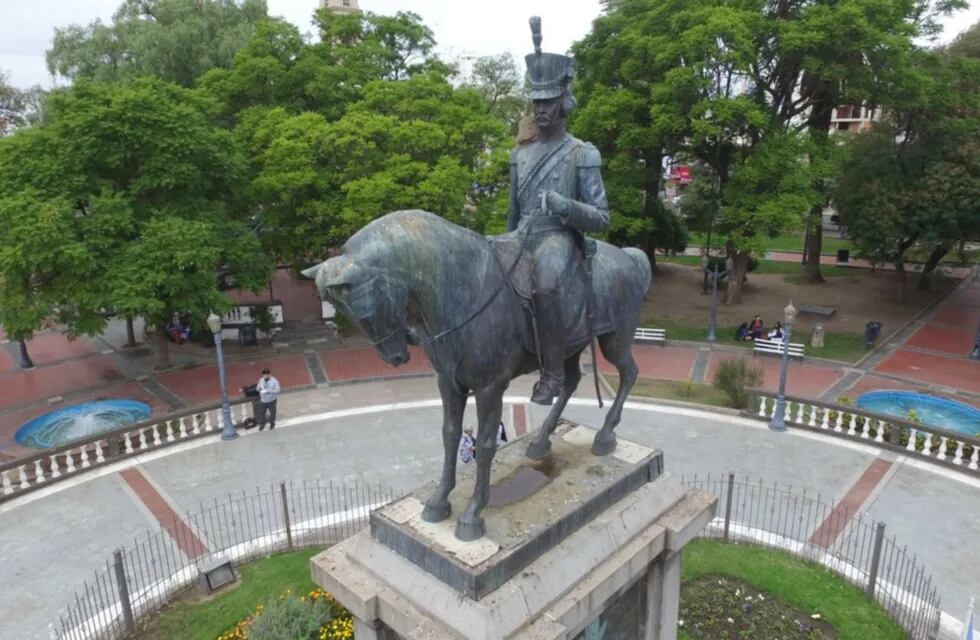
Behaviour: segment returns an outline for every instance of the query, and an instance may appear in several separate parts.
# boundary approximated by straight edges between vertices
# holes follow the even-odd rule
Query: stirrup
[[[556,396],[560,395],[562,387],[562,381],[549,376],[542,376],[534,386],[531,398],[532,403],[544,405],[552,405]]]

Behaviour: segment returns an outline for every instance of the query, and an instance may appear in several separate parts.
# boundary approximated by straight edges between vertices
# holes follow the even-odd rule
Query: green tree
[[[467,211],[473,189],[491,162],[486,150],[500,145],[504,135],[504,125],[488,114],[478,93],[468,89],[455,89],[443,76],[433,73],[403,81],[377,80],[363,88],[364,98],[349,107],[346,114],[334,123],[317,113],[289,114],[286,110],[252,111],[242,121],[238,129],[254,159],[254,175],[248,192],[258,210],[264,245],[286,262],[297,266],[344,240],[363,225],[395,209],[424,208],[471,226],[472,214]]]
[[[9,75],[0,69],[0,136],[7,136],[17,128],[23,126],[27,121],[25,113],[27,106],[22,92],[9,84]]]
[[[258,21],[266,17],[266,0],[125,0],[113,16],[111,25],[97,20],[84,27],[77,25],[56,29],[51,49],[46,53],[49,72],[74,80],[85,78],[109,81],[116,81],[143,75],[150,75],[189,87],[207,70],[217,67],[230,67],[237,51],[248,41]]]
[[[894,264],[899,282],[898,298],[904,301],[907,289],[905,263],[908,250],[917,245],[928,247],[930,254],[918,284],[919,288],[928,288],[936,265],[956,243],[978,237],[980,228],[976,205],[980,198],[980,90],[980,61],[941,54],[923,55],[918,65],[925,79],[921,92],[900,108],[896,108],[870,132],[855,135],[848,143],[849,156],[844,164],[835,198],[843,223],[861,255],[875,262]]]
[[[176,311],[206,316],[203,300],[220,309],[224,298],[217,292],[217,269],[229,268],[245,288],[258,288],[265,282],[270,266],[260,250],[256,236],[246,227],[240,197],[244,168],[242,153],[231,133],[214,125],[214,104],[192,91],[150,77],[126,83],[108,84],[79,81],[71,89],[54,94],[49,101],[49,121],[0,142],[0,192],[14,194],[36,193],[31,198],[73,220],[58,227],[65,234],[61,244],[83,247],[100,270],[96,273],[63,269],[64,283],[48,278],[36,289],[58,312],[53,319],[78,333],[95,333],[105,325],[100,310],[143,316],[159,327]],[[160,238],[189,244],[187,249],[171,243],[170,250],[180,254],[180,263],[161,259],[157,267],[135,256],[140,250],[149,255],[163,243]],[[31,216],[26,217],[22,234],[6,236],[6,248],[13,252],[30,252]],[[151,290],[163,278],[179,279],[186,268],[187,283]],[[161,366],[169,366],[169,354],[163,332],[159,330]],[[211,253],[194,253],[202,242]],[[192,274],[210,272],[208,279]],[[69,203],[71,214],[66,214],[63,203]],[[0,218],[0,227],[11,224]]]
[[[977,22],[957,36],[946,48],[946,52],[951,55],[955,56],[975,58],[980,58],[980,22]]]
[[[489,112],[506,124],[511,135],[516,136],[520,121],[527,111],[528,99],[522,75],[512,55],[508,53],[480,57],[474,62],[472,71],[464,86],[471,87],[481,94]]]
[[[662,131],[655,127],[650,108],[654,87],[663,82],[671,62],[657,57],[657,44],[669,38],[672,6],[668,3],[651,0],[628,0],[594,22],[592,31],[572,48],[580,69],[575,89],[581,106],[573,113],[572,131],[596,145],[602,153],[604,162],[604,178],[612,210],[609,237],[614,241],[640,244],[652,258],[657,248],[672,250],[685,248],[686,234],[673,212],[664,207],[660,197],[666,142]]]

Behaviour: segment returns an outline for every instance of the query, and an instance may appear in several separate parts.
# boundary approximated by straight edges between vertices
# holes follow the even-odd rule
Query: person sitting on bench
[[[759,339],[764,337],[764,324],[760,317],[757,313],[749,326],[751,339]]]
[[[784,329],[781,322],[777,322],[776,327],[768,332],[767,336],[769,340],[781,340],[784,335]]]

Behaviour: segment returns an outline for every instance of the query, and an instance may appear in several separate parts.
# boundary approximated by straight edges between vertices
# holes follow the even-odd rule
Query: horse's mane
[[[467,249],[481,248],[488,250],[486,237],[482,235],[451,222],[440,216],[424,210],[400,210],[388,214],[371,222],[352,236],[344,246],[344,252],[351,255],[358,255],[381,242],[386,252],[398,259],[408,260],[412,257],[407,252],[415,253],[426,246],[431,246],[442,255],[448,257],[452,254],[467,255]]]

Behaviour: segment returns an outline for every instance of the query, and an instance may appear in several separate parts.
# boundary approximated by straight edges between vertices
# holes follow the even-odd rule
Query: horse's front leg
[[[507,382],[492,385],[476,392],[476,401],[479,425],[476,448],[477,470],[474,494],[466,510],[457,522],[456,537],[464,541],[476,540],[485,535],[485,523],[480,514],[489,501],[491,464],[497,448],[497,439],[502,410],[502,396],[507,387]]]
[[[599,343],[604,357],[616,367],[619,377],[619,386],[613,403],[606,416],[602,429],[596,434],[591,451],[594,455],[603,456],[611,453],[616,449],[617,441],[614,429],[620,422],[624,405],[636,381],[638,374],[638,369],[631,352],[633,329],[629,329],[599,337]]]
[[[551,451],[551,444],[550,437],[554,431],[569,400],[574,393],[582,377],[579,361],[580,352],[565,360],[564,367],[564,381],[560,396],[551,409],[547,417],[536,434],[531,441],[526,452],[527,457],[537,460],[545,458]]]
[[[443,469],[439,485],[434,495],[426,502],[421,518],[428,522],[438,522],[450,517],[451,507],[448,497],[455,486],[457,454],[462,432],[462,422],[467,399],[466,391],[459,388],[446,376],[438,374],[438,384],[444,410],[442,430],[444,449]]]

